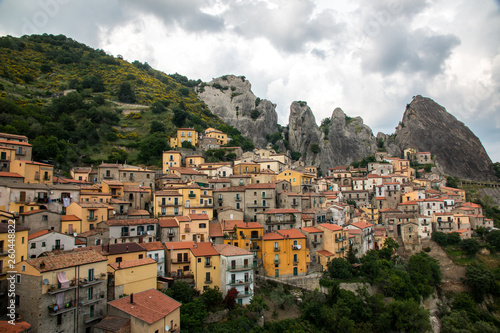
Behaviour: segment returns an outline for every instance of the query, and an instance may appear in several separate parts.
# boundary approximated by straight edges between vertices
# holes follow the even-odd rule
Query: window
[[[208,272],[206,273],[206,277],[205,281],[207,282],[211,282],[211,279],[210,272]]]
[[[62,314],[58,314],[60,315],[57,315],[57,325],[61,325],[62,323]]]
[[[122,262],[122,257],[117,257],[115,260],[116,263]]]
[[[42,242],[41,246],[44,247],[46,247],[46,243],[44,242]]]
[[[206,257],[205,260],[205,266],[211,266],[210,257]]]
[[[21,283],[21,276],[22,275],[18,274],[16,276],[16,283],[19,284]]]
[[[31,244],[30,248],[33,249],[37,248],[36,247],[36,243],[31,243]]]
[[[200,223],[199,226],[200,229],[202,229],[206,228],[206,223]]]
[[[42,215],[42,221],[48,221],[48,215]]]
[[[94,268],[90,268],[92,269],[88,269],[88,281],[93,281],[94,279]]]
[[[86,296],[88,296],[88,300],[92,300],[93,298],[93,287],[89,287],[88,289],[88,293],[87,291],[88,295]]]
[[[138,257],[138,259],[143,259],[143,254],[139,254]]]

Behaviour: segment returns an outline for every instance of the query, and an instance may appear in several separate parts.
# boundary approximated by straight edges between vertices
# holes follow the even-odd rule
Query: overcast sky
[[[0,34],[17,36],[36,33],[62,34],[130,61],[139,60],[167,73],[177,73],[205,81],[227,74],[244,75],[251,83],[254,94],[276,103],[280,124],[287,124],[290,104],[295,100],[307,101],[319,122],[340,106],[349,117],[361,116],[374,132],[393,133],[412,97],[418,94],[432,98],[469,127],[480,139],[494,162],[500,159],[500,1],[440,0],[429,1],[335,0],[107,0],[0,0]]]

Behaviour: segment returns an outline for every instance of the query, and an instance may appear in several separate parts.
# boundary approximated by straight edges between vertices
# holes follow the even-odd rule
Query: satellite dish
[[[74,237],[77,237],[77,233],[75,232],[73,233]]]
[[[49,284],[49,280],[48,279],[44,279],[43,282],[44,285],[48,285]]]
[[[167,324],[165,327],[165,331],[169,332],[167,331],[169,331],[169,327]]]

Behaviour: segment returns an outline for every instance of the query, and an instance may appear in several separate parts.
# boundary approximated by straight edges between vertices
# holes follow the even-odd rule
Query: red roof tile
[[[112,306],[151,325],[165,317],[180,307],[182,304],[159,291],[151,289],[133,295],[134,304],[130,302],[131,295],[109,302],[108,305]]]
[[[27,259],[26,263],[30,265],[39,271],[42,272],[57,270],[70,267],[79,266],[102,261],[107,261],[106,257],[93,250],[85,249],[81,251],[65,252],[51,256],[41,257],[33,259]]]
[[[223,237],[223,233],[221,224],[219,223],[210,223],[209,226],[209,237],[213,238],[218,237]]]
[[[339,231],[343,229],[341,226],[335,224],[329,223],[321,223],[323,224],[319,224],[319,226],[323,227],[332,231]]]
[[[305,231],[309,233],[318,233],[323,232],[323,231],[315,227],[303,227],[301,230]]]
[[[213,244],[214,247],[219,254],[226,256],[233,256],[248,255],[252,255],[252,252],[246,250],[229,244]]]
[[[187,249],[194,248],[194,241],[183,241],[181,242],[165,242],[164,244],[167,249],[168,250],[172,250]]]
[[[33,239],[49,233],[52,231],[48,230],[42,230],[37,232],[36,232],[28,236],[28,240],[32,240]]]
[[[208,220],[209,218],[207,214],[188,214],[188,217],[192,220]]]
[[[240,222],[236,224],[236,227],[242,229],[253,229],[257,228],[259,229],[263,229],[263,227],[260,223],[256,222]]]
[[[151,258],[147,257],[147,258],[132,260],[120,262],[113,263],[108,265],[111,267],[115,270],[124,269],[141,266],[151,264],[156,264],[156,261]]]
[[[81,221],[81,218],[80,218],[75,215],[63,215],[60,217],[62,222],[67,221]]]
[[[316,253],[322,255],[326,257],[334,256],[335,255],[330,252],[326,250],[319,250],[317,251],[316,252]]]
[[[299,238],[305,238],[307,237],[298,230],[299,229],[284,229],[282,230],[278,230],[277,233],[281,234],[283,237],[288,238],[294,238],[292,239]]]
[[[133,225],[152,224],[158,223],[158,219],[117,219],[115,220],[108,220],[103,222],[110,226]]]
[[[162,218],[164,219],[159,219],[158,225],[162,228],[168,228],[179,227],[179,225],[176,219],[174,218]]]
[[[373,224],[365,222],[366,221],[358,221],[360,222],[356,222],[349,224],[352,225],[360,229],[362,229],[373,226]]]
[[[0,172],[0,177],[11,177],[20,178],[24,178],[24,177],[17,173],[9,172]]]
[[[273,209],[263,212],[266,214],[279,214],[296,213],[301,213],[301,212],[297,210],[292,208],[287,208],[289,209]]]
[[[159,241],[155,241],[157,242],[140,243],[139,245],[145,249],[147,251],[151,251],[164,250],[164,248],[161,242]]]
[[[197,257],[204,256],[216,256],[219,254],[218,253],[215,248],[214,248],[210,242],[201,242],[196,244],[196,247],[192,248],[191,249],[192,254]]]

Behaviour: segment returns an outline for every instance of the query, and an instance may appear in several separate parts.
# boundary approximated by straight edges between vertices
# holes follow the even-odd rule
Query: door
[[[279,276],[279,269],[275,269],[275,277],[278,278]]]
[[[298,267],[293,267],[293,275],[296,276],[298,275]]]

